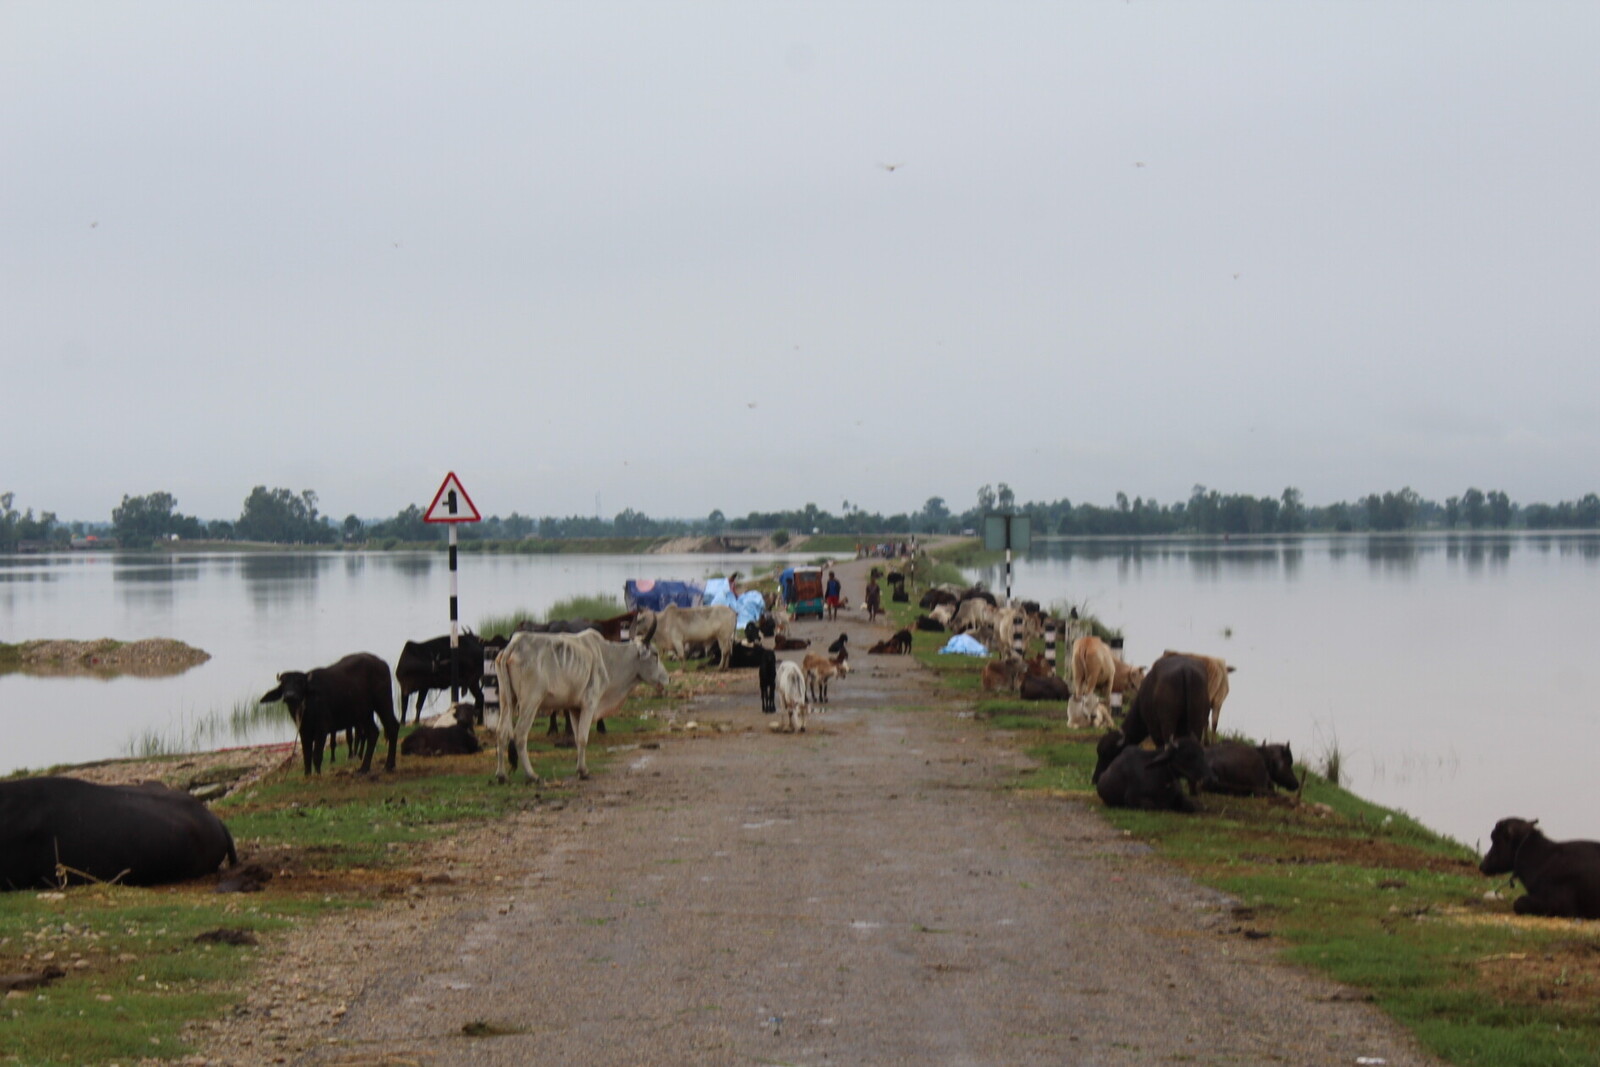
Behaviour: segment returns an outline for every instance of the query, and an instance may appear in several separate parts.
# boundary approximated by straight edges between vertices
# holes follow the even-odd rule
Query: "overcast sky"
[[[1292,484],[1314,505],[1407,486],[1438,500],[1475,486],[1553,503],[1600,487],[1600,4],[1486,3],[879,3],[85,2],[0,0],[0,491],[66,519],[106,520],[123,495],[170,491],[184,514],[234,519],[253,485],[317,490],[324,513],[380,517],[424,505],[452,469],[484,513],[698,516],[803,506],[913,512],[935,494],[964,509],[982,484],[1008,482],[1020,500],[1187,497],[1193,485],[1273,496]]]

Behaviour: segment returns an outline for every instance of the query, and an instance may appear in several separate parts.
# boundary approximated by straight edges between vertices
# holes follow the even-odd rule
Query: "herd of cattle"
[[[573,734],[578,775],[587,779],[587,739],[641,682],[663,690],[670,681],[661,658],[705,655],[721,669],[756,668],[762,712],[779,714],[776,729],[802,733],[811,708],[828,702],[829,683],[850,673],[847,636],[798,660],[776,658],[776,650],[805,650],[809,642],[786,636],[786,619],[768,617],[738,633],[733,609],[719,606],[629,612],[610,619],[549,624],[486,641],[470,633],[460,635],[453,655],[449,637],[404,644],[394,672],[374,653],[353,653],[323,668],[282,672],[260,702],[283,701],[298,729],[305,776],[319,773],[343,734],[349,756],[368,774],[381,736],[387,743],[385,769],[394,770],[397,756],[478,752],[475,722],[483,722],[485,655],[493,653],[500,698],[495,777],[505,783],[512,757],[530,782],[537,779],[528,757],[527,736],[539,716],[548,716],[552,733],[563,721]],[[1043,656],[1002,655],[986,662],[980,679],[985,690],[1011,690],[1024,699],[1066,701],[1071,725],[1107,727],[1098,742],[1093,787],[1109,806],[1192,812],[1200,791],[1259,796],[1300,789],[1289,744],[1250,745],[1216,736],[1232,668],[1219,658],[1167,650],[1147,670],[1127,665],[1098,637],[1081,636],[1071,644],[1071,682],[1059,677]],[[142,885],[187,880],[238,862],[233,840],[223,822],[195,797],[157,784],[107,786],[49,776],[0,783],[0,890],[113,880]],[[1496,825],[1480,870],[1486,875],[1512,873],[1529,891],[1515,902],[1516,913],[1600,919],[1600,842],[1550,842],[1531,820],[1505,819]],[[1013,636],[1035,637],[1044,623],[1036,604],[1003,607],[985,590],[937,588],[924,595],[915,628],[970,632],[990,648],[1011,649]],[[420,726],[426,695],[454,686],[473,696],[475,715],[445,716],[449,725]],[[907,654],[913,633],[905,628],[871,647],[868,654]],[[398,735],[412,707],[419,725],[399,745]],[[1119,727],[1110,713],[1119,695],[1127,706]],[[398,718],[392,700],[395,681],[401,694]]]

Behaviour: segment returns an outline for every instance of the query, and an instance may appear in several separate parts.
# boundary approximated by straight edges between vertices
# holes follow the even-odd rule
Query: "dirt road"
[[[1090,803],[1017,794],[1005,788],[1026,760],[956,708],[930,700],[921,669],[908,657],[866,656],[874,630],[855,612],[843,624],[806,622],[796,629],[826,640],[848,631],[855,668],[804,736],[770,733],[750,681],[695,706],[697,719],[731,724],[728,734],[624,752],[561,813],[497,826],[508,876],[480,893],[335,922],[368,924],[350,968],[354,996],[325,1027],[293,1027],[273,1044],[208,1048],[212,1062],[295,1062],[319,1064],[975,1064],[1352,1064],[1427,1065],[1408,1038],[1368,1005],[1346,999],[1336,986],[1274,962],[1271,941],[1249,941],[1229,899],[1191,884],[1102,821]],[[860,605],[864,564],[840,567],[851,602]]]

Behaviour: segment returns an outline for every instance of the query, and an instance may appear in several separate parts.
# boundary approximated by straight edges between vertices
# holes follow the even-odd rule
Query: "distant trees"
[[[24,513],[13,507],[14,494],[8,491],[0,494],[0,551],[13,552],[24,542],[33,542],[55,546],[64,545],[70,538],[71,534],[66,528],[60,525],[54,512],[43,512],[36,518],[31,507]]]
[[[204,538],[207,532],[204,524],[196,518],[180,514],[175,510],[177,501],[174,496],[164,490],[141,496],[123,495],[121,504],[112,511],[113,529],[120,545],[124,547],[147,547],[157,540],[163,540],[173,536],[192,539]]]
[[[317,503],[317,493],[308,489],[297,494],[286,488],[276,488],[270,491],[264,486],[256,486],[245,500],[241,514],[234,526],[235,535],[239,540],[284,543],[327,544],[336,540],[339,532],[319,515]]]
[[[1600,494],[1590,493],[1569,501],[1517,505],[1504,490],[1471,487],[1441,503],[1423,498],[1409,486],[1324,505],[1308,505],[1298,487],[1286,487],[1278,494],[1223,493],[1196,483],[1187,498],[1166,505],[1118,490],[1105,506],[1068,500],[1019,502],[1007,482],[979,487],[972,507],[954,513],[943,496],[932,496],[911,513],[885,514],[867,511],[856,501],[845,501],[838,515],[809,502],[799,508],[732,516],[715,508],[703,519],[654,518],[630,507],[612,517],[497,515],[457,528],[463,542],[590,538],[664,538],[756,530],[857,536],[947,533],[981,526],[983,514],[997,508],[1029,515],[1040,535],[1100,536],[1284,534],[1311,531],[1503,530],[1600,530]],[[245,501],[238,521],[203,521],[180,513],[170,491],[124,496],[112,513],[112,531],[122,544],[139,548],[170,537],[250,540],[279,544],[431,543],[445,539],[445,526],[424,522],[423,509],[413,503],[391,518],[368,521],[350,513],[340,522],[321,514],[315,491],[255,486]],[[0,493],[0,553],[31,543],[65,547],[74,532],[51,512],[18,511],[11,492]]]

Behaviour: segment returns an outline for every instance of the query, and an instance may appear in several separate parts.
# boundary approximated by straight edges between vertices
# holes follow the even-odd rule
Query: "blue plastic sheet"
[[[625,603],[628,610],[645,609],[659,612],[671,603],[682,607],[692,607],[701,605],[704,594],[704,586],[698,583],[670,580],[657,580],[640,579],[625,581]]]
[[[940,654],[960,654],[980,656],[988,656],[988,649],[969,634],[959,634],[952,637],[940,651]]]

